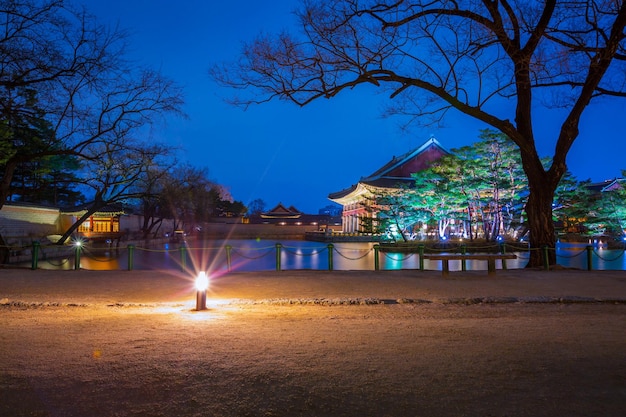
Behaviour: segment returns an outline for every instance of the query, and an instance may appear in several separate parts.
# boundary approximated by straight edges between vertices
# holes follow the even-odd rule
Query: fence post
[[[231,253],[232,246],[231,245],[227,245],[225,246],[226,252],[227,264],[227,268],[228,272],[231,272],[232,268]]]
[[[82,246],[79,241],[78,243],[75,244],[75,251],[74,268],[75,270],[79,270],[80,268],[80,262],[81,246]]]
[[[331,271],[333,270],[333,255],[334,245],[331,243],[327,245],[328,251],[328,270]]]
[[[420,244],[418,245],[419,259],[419,269],[423,271],[424,269],[424,244]]]
[[[40,246],[40,244],[37,240],[32,243],[32,260],[31,269],[35,271],[38,267],[38,258]]]
[[[587,257],[587,270],[590,271],[592,270],[592,262],[593,248],[591,245],[587,245],[586,247]]]
[[[506,254],[506,249],[505,247],[506,243],[500,243],[500,252],[502,255]],[[507,269],[507,264],[506,259],[503,258],[501,261],[503,271]]]
[[[133,270],[134,256],[134,251],[135,247],[133,244],[129,244],[127,247],[128,251],[128,269],[129,271]]]
[[[182,245],[179,250],[180,250],[181,262],[181,267],[183,272],[187,271],[186,270],[186,247],[183,245]]]
[[[379,248],[380,248],[379,244],[375,244],[373,247],[374,251],[374,270],[377,271],[380,269],[379,262]]]
[[[461,252],[461,254],[464,255],[466,254],[466,246],[467,245],[463,244],[460,246]],[[466,259],[462,259],[461,262],[462,271],[466,271]]]
[[[547,245],[545,246],[543,246],[543,254],[544,266],[545,270],[549,270],[549,262],[548,251],[549,249]]]
[[[282,245],[280,243],[276,243],[276,271],[281,271],[281,249]]]

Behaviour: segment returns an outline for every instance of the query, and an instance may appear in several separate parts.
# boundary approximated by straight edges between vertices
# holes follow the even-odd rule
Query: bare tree
[[[168,154],[169,148],[159,145],[147,145],[126,140],[102,143],[102,147],[89,147],[94,156],[88,159],[83,181],[81,183],[84,188],[89,189],[93,197],[81,217],[68,228],[57,243],[62,245],[78,228],[82,223],[99,210],[108,205],[128,203],[146,196],[149,191],[141,186],[148,172],[158,170],[158,166],[165,170],[165,165],[159,163],[159,159],[163,160]]]
[[[154,71],[142,68],[127,60],[125,53],[127,37],[124,31],[99,24],[87,11],[76,7],[64,0],[0,0],[0,210],[10,192],[11,179],[18,165],[52,155],[72,155],[89,160],[98,160],[97,150],[107,150],[108,143],[118,147],[121,141],[134,140],[145,131],[144,127],[165,113],[179,113],[182,105],[182,91],[171,81]],[[0,235],[0,252],[4,241]],[[42,134],[44,124],[47,134]]]
[[[0,149],[4,151],[0,163],[3,170],[0,182],[0,209],[6,198],[11,178],[17,164],[50,155],[71,154],[83,157],[94,154],[88,148],[124,138],[130,138],[144,126],[166,112],[180,112],[182,92],[174,83],[152,70],[139,68],[125,58],[126,35],[123,31],[102,26],[84,10],[74,8],[69,2],[61,0],[0,0]],[[42,118],[51,132],[45,137],[37,137],[38,141],[34,147],[16,129],[16,124],[35,126]]]
[[[518,146],[530,187],[530,195],[526,207],[531,234],[530,241],[533,247],[554,247],[555,239],[551,208],[555,190],[566,169],[566,156],[578,135],[581,116],[588,105],[602,96],[626,97],[624,62],[624,28],[626,24],[626,2],[607,0],[538,1],[534,0],[430,0],[426,1],[380,0],[321,0],[304,2],[298,13],[303,36],[295,37],[284,33],[274,37],[261,36],[246,46],[238,63],[213,68],[212,73],[221,82],[245,91],[233,101],[245,105],[277,98],[304,105],[319,98],[330,98],[345,90],[364,84],[388,88],[394,103],[391,110],[423,123],[430,115],[436,121],[451,108],[477,119],[506,134]],[[545,107],[560,108],[560,129],[554,140],[554,151],[550,165],[545,169],[536,150],[536,129],[532,118]],[[529,266],[541,265],[541,251],[533,251]],[[550,265],[556,262],[555,251],[550,251]]]

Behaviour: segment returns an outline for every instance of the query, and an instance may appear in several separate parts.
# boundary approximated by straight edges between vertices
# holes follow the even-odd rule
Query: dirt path
[[[243,274],[215,280],[207,311],[194,312],[193,293],[184,277],[151,274],[94,274],[84,271],[61,274],[0,270],[0,416],[559,416],[621,416],[626,414],[626,302],[625,273],[585,274],[570,272],[548,275],[522,271],[499,273],[495,279],[482,274],[453,274],[445,281],[437,274],[314,273],[310,271],[282,274]]]

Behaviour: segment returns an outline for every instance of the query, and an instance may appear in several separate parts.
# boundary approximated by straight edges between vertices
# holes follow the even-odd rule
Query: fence
[[[381,246],[377,244],[356,256],[349,256],[346,251],[342,252],[332,244],[318,247],[306,254],[300,248],[278,243],[271,246],[244,249],[231,245],[212,247],[192,247],[184,245],[174,248],[156,249],[129,244],[126,248],[115,250],[116,256],[102,257],[79,244],[62,246],[54,245],[43,246],[34,241],[30,247],[8,247],[10,254],[23,260],[30,255],[30,267],[34,270],[39,268],[39,261],[44,260],[53,267],[60,269],[81,269],[81,259],[88,258],[93,262],[111,263],[113,259],[120,259],[120,253],[125,251],[127,270],[135,269],[135,259],[138,252],[149,253],[156,256],[177,257],[176,264],[184,271],[188,268],[190,251],[216,252],[215,257],[223,256],[228,272],[234,270],[233,261],[234,256],[252,262],[269,257],[273,258],[276,272],[283,270],[284,260],[290,257],[327,257],[327,270],[334,270],[335,258],[340,257],[346,261],[360,261],[373,254],[373,270],[380,270],[381,258],[386,258],[401,266],[399,269],[408,269],[404,266],[409,259],[417,255],[418,269],[425,270],[424,254],[433,252],[466,253],[468,248],[463,245],[452,248],[441,248],[421,244],[408,253],[391,252],[387,250],[381,250]],[[519,247],[502,243],[478,248],[472,246],[472,252],[496,252],[505,253],[514,251],[522,259],[528,259],[531,251],[541,251],[545,270],[549,269],[549,252],[556,249],[546,247],[540,248],[527,248],[521,251]],[[616,261],[624,255],[624,248],[620,249],[618,254],[608,258],[592,245],[588,245],[579,251],[570,255],[559,254],[560,259],[572,259],[578,257],[585,257],[586,270],[593,271],[593,259],[600,259],[606,262]],[[108,265],[101,269],[120,269],[119,265],[115,266]],[[464,259],[461,263],[461,271],[467,270]],[[507,269],[506,260],[501,260],[502,269]]]

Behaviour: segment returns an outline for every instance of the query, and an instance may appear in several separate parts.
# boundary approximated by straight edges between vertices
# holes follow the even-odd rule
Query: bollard
[[[282,245],[280,243],[276,243],[276,271],[281,271],[281,249]]]
[[[227,268],[228,272],[231,272],[232,268],[231,253],[232,246],[231,245],[227,245],[225,246],[226,252],[227,264]]]
[[[592,262],[593,248],[591,245],[587,245],[586,247],[587,257],[587,270],[590,271],[592,270]]]
[[[196,311],[207,310],[206,301],[207,290],[209,283],[209,281],[205,271],[201,271],[196,278],[195,282],[196,292]]]
[[[379,262],[379,250],[380,246],[377,244],[373,246],[374,252],[374,270],[377,271],[380,269]]]
[[[206,290],[202,291],[197,289],[196,294],[196,310],[198,311],[205,310],[207,309],[206,304],[206,294],[207,294]]]
[[[544,266],[545,270],[549,270],[550,268],[549,264],[548,251],[548,246],[543,246],[543,252]]]
[[[419,259],[419,269],[423,271],[424,269],[424,244],[420,244],[418,245]]]
[[[334,246],[333,244],[329,244],[327,245],[328,251],[328,269],[329,271],[333,271],[333,254]]]
[[[135,245],[130,244],[127,246],[128,252],[128,270],[131,271],[133,270],[134,254]]]
[[[182,271],[185,272],[186,268],[186,248],[184,245],[180,247],[181,265]]]
[[[506,254],[505,243],[501,243],[500,246],[500,252],[502,255]],[[501,261],[503,271],[504,270],[508,269],[507,268],[506,258],[505,260],[504,257]]]
[[[462,271],[466,271],[466,259],[462,259],[461,262]],[[462,244],[460,248],[461,248],[461,254],[464,255],[466,254],[466,245],[464,244]]]
[[[32,260],[31,269],[35,271],[38,267],[38,258],[39,254],[40,244],[37,240],[32,243]]]
[[[75,270],[79,270],[80,268],[80,260],[81,246],[80,242],[79,242],[75,244],[75,257],[74,268]]]

